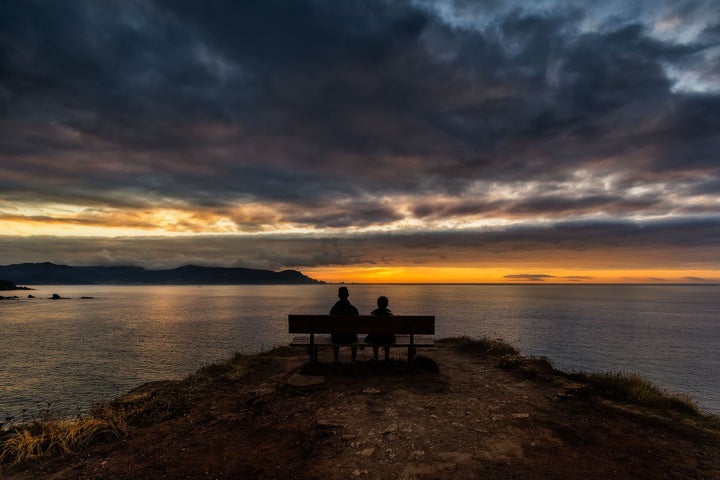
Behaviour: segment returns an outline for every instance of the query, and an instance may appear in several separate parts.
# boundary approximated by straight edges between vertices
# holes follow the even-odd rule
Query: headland
[[[108,404],[95,407],[95,419],[102,424],[93,442],[75,448],[75,453],[32,459],[14,465],[4,464],[1,477],[16,480],[35,479],[234,478],[257,479],[325,479],[330,478],[395,479],[615,479],[634,478],[655,479],[720,478],[720,418],[701,414],[681,398],[658,395],[651,386],[636,379],[571,375],[556,371],[546,360],[521,357],[513,348],[501,342],[460,338],[439,341],[436,349],[422,350],[415,364],[408,366],[399,354],[388,362],[372,362],[369,351],[360,351],[358,363],[333,364],[331,352],[322,352],[318,366],[310,366],[304,350],[285,347],[257,355],[238,355],[227,363],[208,366],[183,380],[147,384]]]

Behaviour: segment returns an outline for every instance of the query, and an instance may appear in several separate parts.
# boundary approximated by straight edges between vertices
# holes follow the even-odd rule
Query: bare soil
[[[221,385],[196,400],[186,415],[134,430],[129,437],[93,447],[74,456],[36,461],[7,468],[0,477],[16,480],[35,479],[333,479],[684,479],[720,479],[720,434],[683,423],[582,395],[582,387],[563,381],[532,380],[496,367],[497,357],[456,351],[448,344],[439,344],[437,348],[418,352],[424,357],[413,369],[406,368],[399,351],[391,362],[372,362],[370,350],[360,351],[357,364],[333,365],[330,351],[320,355],[321,365],[309,368],[304,351],[284,349],[262,355],[262,361],[240,381]],[[440,371],[432,372],[435,361]]]

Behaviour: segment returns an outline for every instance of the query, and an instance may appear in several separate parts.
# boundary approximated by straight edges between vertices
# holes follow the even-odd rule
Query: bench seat
[[[434,347],[435,343],[431,336],[416,335],[412,344],[409,335],[396,335],[396,341],[392,343],[369,343],[364,341],[364,335],[358,335],[358,342],[350,343],[336,343],[332,341],[330,334],[317,334],[314,339],[314,344],[318,346],[338,346],[372,347],[375,346],[383,347],[387,346],[392,347],[408,347],[412,346],[419,347]],[[291,346],[308,346],[311,344],[309,335],[295,336],[289,344]]]
[[[318,347],[331,347],[335,349],[335,355],[337,360],[337,349],[341,347],[350,347],[352,351],[354,360],[357,347],[373,347],[376,360],[378,347],[386,348],[386,357],[389,348],[396,347],[408,348],[408,361],[412,360],[417,347],[434,347],[435,343],[430,336],[435,334],[435,317],[428,315],[408,315],[386,316],[356,315],[352,316],[322,315],[288,315],[289,334],[304,334],[293,338],[289,345],[307,347],[312,362],[316,362]],[[371,332],[377,334],[394,334],[397,341],[390,343],[371,343],[365,342],[365,335]],[[358,334],[358,341],[350,343],[333,342],[330,334]]]

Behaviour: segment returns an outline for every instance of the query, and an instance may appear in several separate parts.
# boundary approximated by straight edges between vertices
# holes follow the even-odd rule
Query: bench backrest
[[[383,316],[362,315],[350,316],[328,315],[288,315],[289,333],[334,333],[338,334],[349,333],[362,334],[366,333],[389,334],[435,334],[435,315],[405,315]]]

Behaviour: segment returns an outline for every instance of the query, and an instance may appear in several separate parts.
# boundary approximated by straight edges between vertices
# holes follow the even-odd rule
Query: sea
[[[208,364],[229,359],[234,353],[255,353],[288,343],[287,314],[326,314],[337,299],[337,284],[265,286],[34,286],[35,290],[10,292],[20,298],[0,301],[0,423],[12,423],[30,419],[48,410],[65,414],[83,413],[95,402],[112,399],[146,382],[181,378]],[[394,314],[432,314],[436,316],[436,337],[470,336],[504,339],[526,355],[548,357],[557,368],[567,371],[638,373],[666,391],[687,394],[705,413],[720,414],[720,285],[367,285],[348,285],[351,301],[364,314],[375,308],[378,295],[388,296]],[[52,301],[53,293],[65,298]]]

